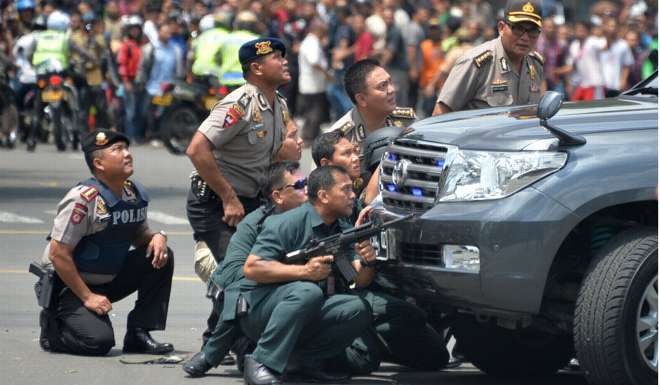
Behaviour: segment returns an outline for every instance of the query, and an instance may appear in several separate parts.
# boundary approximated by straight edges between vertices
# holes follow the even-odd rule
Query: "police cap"
[[[286,49],[284,44],[281,40],[274,38],[260,38],[258,39],[252,40],[245,43],[239,48],[239,60],[242,66],[243,66],[258,58],[269,54],[277,50],[281,51],[283,57],[286,53]]]
[[[115,131],[107,130],[97,130],[87,134],[87,135],[82,138],[81,144],[85,159],[91,170],[91,163],[92,161],[91,156],[94,151],[106,148],[119,141],[124,141],[128,146],[130,143],[129,139],[123,134]]]
[[[389,126],[381,128],[370,133],[364,140],[362,146],[363,146],[364,162],[363,166],[368,171],[373,173],[376,168],[380,163],[382,156],[385,152],[388,145],[402,133],[402,128],[394,126]]]
[[[542,27],[541,6],[537,1],[521,0],[509,0],[506,5],[505,12],[505,18],[508,23],[530,22],[536,25],[540,28]]]

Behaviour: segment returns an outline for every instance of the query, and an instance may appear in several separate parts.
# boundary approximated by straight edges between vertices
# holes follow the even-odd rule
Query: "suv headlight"
[[[436,201],[441,202],[499,199],[510,195],[562,168],[566,162],[567,154],[562,152],[525,151],[521,152],[499,152],[460,150],[448,151],[446,165],[440,180]]]

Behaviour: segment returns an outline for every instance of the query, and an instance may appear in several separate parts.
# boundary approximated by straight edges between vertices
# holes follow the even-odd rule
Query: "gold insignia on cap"
[[[527,3],[523,5],[522,9],[524,12],[533,13],[534,13],[535,9],[531,2],[527,2]]]
[[[260,42],[255,43],[256,55],[265,55],[274,51],[271,45],[271,41],[262,41]]]
[[[105,133],[101,132],[97,134],[95,138],[95,142],[96,146],[103,146],[107,144],[108,143],[108,139]]]

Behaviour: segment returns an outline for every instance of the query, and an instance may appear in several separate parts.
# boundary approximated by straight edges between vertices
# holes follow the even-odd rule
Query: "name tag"
[[[502,85],[493,85],[492,88],[492,92],[503,92],[508,91],[508,85],[504,84]]]

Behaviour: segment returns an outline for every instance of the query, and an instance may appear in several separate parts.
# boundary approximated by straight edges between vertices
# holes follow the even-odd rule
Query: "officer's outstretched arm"
[[[451,108],[442,102],[438,101],[440,102],[437,102],[432,113],[433,116],[449,113],[454,111]]]
[[[288,265],[275,260],[262,259],[260,256],[250,254],[244,266],[244,273],[247,278],[263,284],[287,282],[306,280],[309,281],[320,281],[328,277],[331,271],[332,256],[321,256],[312,258],[304,265]]]
[[[73,258],[73,251],[75,247],[59,242],[51,239],[49,257],[58,275],[66,285],[83,303],[86,308],[100,315],[108,313],[112,308],[112,304],[105,296],[94,294],[82,279],[79,272],[76,267]]]

